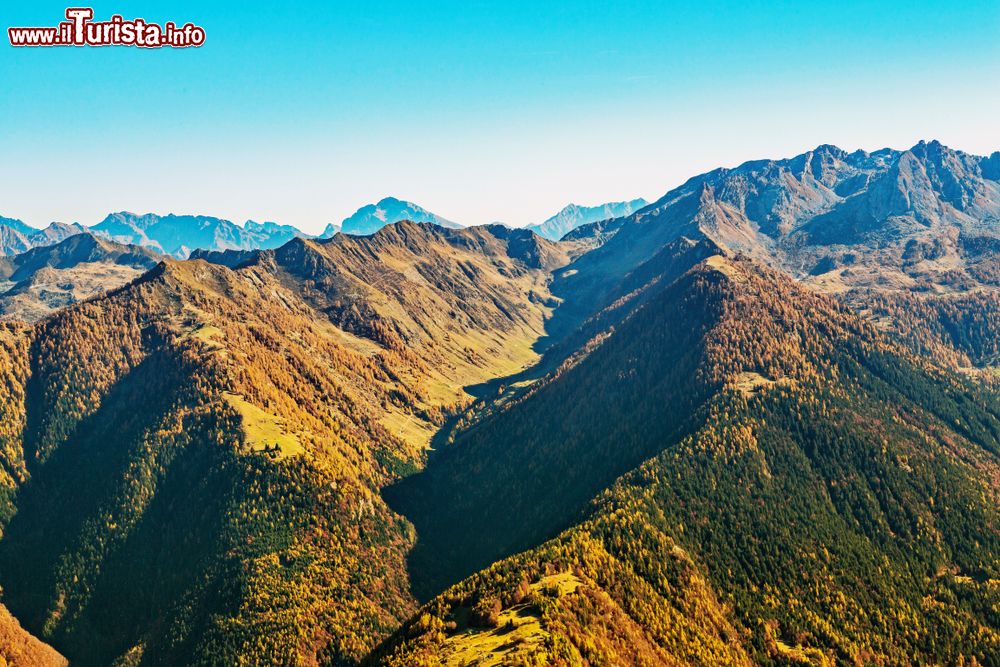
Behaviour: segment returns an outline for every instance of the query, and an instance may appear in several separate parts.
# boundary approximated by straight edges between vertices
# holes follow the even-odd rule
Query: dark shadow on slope
[[[153,352],[111,387],[94,413],[77,423],[42,462],[33,463],[31,480],[18,491],[17,510],[0,542],[0,571],[5,603],[23,624],[35,634],[46,637],[76,664],[107,664],[141,639],[142,625],[163,611],[150,597],[170,580],[188,575],[185,570],[168,574],[155,567],[156,561],[139,560],[125,566],[133,571],[127,591],[111,574],[123,566],[113,566],[117,551],[127,545],[105,543],[114,533],[112,511],[130,512],[133,508],[116,506],[127,492],[122,480],[149,485],[149,492],[173,468],[176,451],[148,449],[146,434],[159,428],[162,419],[190,385],[185,374],[178,371],[179,360],[164,352]],[[38,412],[47,410],[37,376],[30,383],[27,403],[29,430],[26,436],[26,454],[34,458],[41,416]],[[168,530],[156,530],[164,555],[177,548],[176,558],[167,558],[175,566],[185,562],[183,543],[171,543]],[[64,596],[60,591],[66,586],[84,597]],[[105,609],[95,611],[91,605],[102,599],[108,601]],[[77,577],[94,577],[88,584],[74,582]],[[59,620],[45,627],[54,609]],[[149,476],[143,476],[137,466],[149,466]],[[97,619],[115,616],[114,623]]]
[[[521,382],[539,379],[550,373],[594,337],[616,326],[660,287],[667,285],[707,257],[721,252],[717,245],[706,239],[696,240],[680,237],[665,244],[648,259],[624,273],[612,272],[604,265],[599,270],[587,265],[587,254],[555,272],[551,291],[561,302],[545,325],[545,333],[533,345],[534,351],[542,356],[538,363],[516,374],[465,387],[466,392],[478,399],[489,401],[499,398],[505,387]]]
[[[145,644],[145,652],[156,657],[157,664],[184,664],[202,635],[212,627],[211,615],[228,609],[216,566],[226,519],[226,509],[241,481],[230,451],[205,438],[184,443],[160,472],[155,493],[126,540],[107,556],[94,583],[90,603],[82,611],[74,638],[88,651],[86,663],[99,665],[130,650],[139,640]],[[211,433],[218,429],[210,413],[185,418],[185,433]],[[189,627],[192,631],[184,637],[169,636],[163,628]],[[113,627],[99,645],[86,637]]]
[[[593,309],[585,305],[587,299],[578,299],[571,297],[564,297],[564,301],[556,308],[545,324],[545,333],[532,346],[533,351],[542,356],[538,362],[518,373],[493,379],[486,382],[469,385],[463,388],[467,393],[477,399],[489,401],[498,397],[504,387],[520,382],[539,379],[556,368],[565,358],[564,347],[558,344],[580,327],[583,322],[593,314]]]
[[[503,557],[531,547],[559,533],[586,513],[590,501],[623,473],[679,439],[694,426],[707,391],[693,380],[702,356],[700,341],[706,323],[714,317],[711,306],[697,300],[683,300],[685,287],[674,282],[666,270],[662,281],[654,279],[623,311],[610,313],[605,323],[620,327],[620,332],[585,355],[579,363],[546,380],[529,398],[497,411],[457,435],[456,442],[436,453],[424,470],[382,491],[390,508],[406,516],[417,528],[418,542],[408,558],[413,594],[424,601],[449,585]],[[693,243],[674,270],[711,248]]]

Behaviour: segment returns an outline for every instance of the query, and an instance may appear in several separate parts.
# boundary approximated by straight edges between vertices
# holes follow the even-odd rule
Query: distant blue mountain
[[[52,245],[60,242],[71,236],[85,232],[86,228],[76,223],[69,224],[54,222],[47,227],[40,230],[30,226],[20,220],[0,216],[0,256],[13,256],[27,251],[33,248]]]
[[[355,235],[366,235],[374,233],[384,226],[390,224],[404,220],[421,223],[431,223],[444,227],[456,229],[464,227],[459,224],[441,217],[413,203],[390,197],[386,197],[375,204],[371,204],[361,207],[352,215],[344,220],[340,228],[343,233]]]
[[[250,220],[242,227],[228,220],[209,216],[138,214],[127,212],[111,213],[100,223],[90,229],[93,233],[120,243],[134,244],[176,257],[185,258],[195,249],[218,251],[227,250],[246,250],[275,248],[298,236],[307,236],[294,227],[271,222],[258,223]]]
[[[645,199],[639,198],[630,201],[614,202],[589,207],[569,204],[557,213],[543,222],[535,225],[531,225],[527,228],[540,235],[551,240],[559,240],[567,233],[583,225],[604,220],[627,216],[649,204]]]
[[[319,238],[326,239],[331,238],[335,235],[341,231],[341,226],[335,223],[329,223],[324,230],[320,235]]]
[[[250,237],[255,248],[270,249],[279,247],[296,237],[304,237],[308,236],[292,225],[280,224],[273,222],[258,223],[251,220],[245,223],[243,229],[246,235]]]
[[[12,229],[26,236],[33,234],[39,230],[30,226],[18,219],[0,216],[0,225],[2,225]]]
[[[127,211],[110,213],[99,223],[89,228],[77,224],[53,223],[43,230],[38,230],[17,219],[0,217],[0,255],[15,255],[33,248],[55,244],[74,234],[89,232],[99,237],[120,243],[136,245],[177,258],[188,258],[196,249],[208,252],[241,251],[278,248],[296,237],[311,238],[294,226],[272,222],[248,221],[242,226],[225,219],[206,215],[140,214]],[[376,203],[361,207],[339,225],[332,223],[328,224],[319,238],[330,238],[339,232],[355,235],[369,235],[387,225],[406,220],[418,223],[429,223],[458,230],[462,225],[435,214],[414,203],[387,196]],[[583,207],[571,204],[544,222],[529,228],[547,238],[556,240],[569,231],[589,222],[628,215],[647,203],[643,199],[620,202],[591,207]]]

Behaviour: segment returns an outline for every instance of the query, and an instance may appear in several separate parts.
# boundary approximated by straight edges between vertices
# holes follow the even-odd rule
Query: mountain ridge
[[[884,338],[872,325],[834,301],[744,260],[714,255],[657,291],[576,360],[471,427],[421,473],[400,483],[390,502],[414,520],[428,552],[412,568],[483,567],[434,598],[372,656],[371,664],[404,665],[476,655],[474,646],[492,646],[509,661],[603,662],[624,654],[637,664],[669,664],[887,661],[991,659],[1000,644],[987,609],[996,592],[1000,515],[996,510],[1000,404],[961,379]],[[888,618],[877,611],[888,600],[913,616]],[[519,626],[533,630],[520,644],[501,639]],[[951,499],[927,505],[924,488]],[[538,418],[558,407],[562,418],[555,424]],[[613,484],[602,477],[629,470]],[[472,530],[470,522],[490,525],[487,531]],[[903,627],[922,628],[904,640]],[[927,631],[939,639],[926,642],[918,638]]]
[[[516,371],[538,359],[530,348],[552,306],[545,297],[548,262],[566,262],[544,239],[525,249],[522,237],[537,237],[500,228],[456,230],[402,222],[365,237],[340,235],[329,242],[295,238],[276,250],[259,251],[236,270],[204,261],[165,259],[133,281],[96,299],[65,308],[30,328],[2,324],[0,345],[6,382],[0,383],[0,517],[4,518],[0,543],[4,601],[26,628],[60,648],[75,664],[98,665],[137,658],[143,664],[188,664],[223,660],[356,662],[415,609],[406,574],[405,553],[414,536],[378,497],[378,487],[420,466],[434,431],[453,407],[469,400],[462,387]]]
[[[67,237],[50,245],[37,246],[13,257],[0,257],[0,317],[32,322],[43,318],[62,308],[117,288],[134,279],[158,263],[161,256],[143,247],[120,244],[96,237],[88,233],[79,233]]]
[[[559,240],[580,226],[605,220],[610,220],[627,216],[649,204],[645,199],[637,198],[629,201],[611,202],[595,206],[582,206],[571,203],[543,222],[535,225],[530,225],[526,227],[545,238],[552,240]]]
[[[836,295],[860,311],[872,311],[873,299],[904,301],[917,297],[927,305],[916,310],[933,319],[953,311],[960,297],[966,320],[996,321],[993,295],[1000,284],[1000,269],[994,253],[1000,234],[1000,183],[991,169],[994,160],[951,150],[933,140],[916,144],[912,149],[847,152],[827,144],[786,160],[753,160],[732,168],[721,168],[695,176],[639,212],[624,218],[581,226],[565,238],[592,249],[556,274],[553,290],[558,297],[586,291],[597,303],[613,299],[614,286],[661,248],[679,238],[706,239],[734,254],[742,253],[783,272],[817,290]],[[916,342],[918,327],[939,328],[935,321],[883,316],[883,324]],[[954,337],[959,348],[959,356],[968,352],[968,344]],[[992,324],[983,336],[1000,333]]]

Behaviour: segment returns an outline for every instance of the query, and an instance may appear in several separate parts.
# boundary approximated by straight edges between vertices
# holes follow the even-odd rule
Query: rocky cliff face
[[[994,285],[997,273],[978,250],[1000,237],[1000,158],[971,156],[934,142],[921,142],[906,151],[847,152],[827,145],[789,159],[752,161],[731,169],[718,169],[695,177],[637,213],[595,228],[582,227],[573,237],[604,234],[606,244],[581,260],[582,266],[606,275],[620,274],[645,261],[665,243],[682,236],[708,238],[730,252],[746,254],[831,292],[878,285],[903,289],[947,291],[958,289],[962,270],[978,285]]]

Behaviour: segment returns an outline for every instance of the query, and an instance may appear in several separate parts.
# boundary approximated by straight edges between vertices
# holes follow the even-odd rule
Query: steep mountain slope
[[[341,231],[341,225],[334,223],[328,223],[324,229],[324,231],[320,234],[319,238],[324,239],[331,238],[335,235]]]
[[[271,255],[261,254],[262,263],[273,257],[282,281],[304,286],[302,298],[345,331],[371,339],[394,350],[419,349],[427,365],[421,372],[430,389],[453,403],[465,400],[465,393],[455,388],[488,380],[491,375],[508,374],[524,369],[538,358],[532,347],[544,331],[544,319],[557,303],[547,294],[550,271],[568,262],[564,249],[527,231],[492,226],[455,230],[403,221],[386,227],[366,238],[341,234],[322,244],[302,241],[288,244]],[[492,369],[487,375],[476,371],[478,367]]]
[[[472,658],[563,664],[820,664],[991,663],[1000,653],[997,610],[1000,592],[1000,408],[996,399],[883,338],[871,324],[834,303],[750,262],[714,256],[648,297],[613,329],[527,393],[472,426],[422,472],[387,491],[390,501],[414,521],[420,537],[410,565],[436,586],[480,565],[487,568],[433,600],[371,659],[392,665],[459,664]],[[528,551],[491,565],[492,561],[527,547]]]
[[[371,234],[386,225],[406,220],[421,223],[430,223],[447,228],[462,228],[460,224],[447,220],[430,212],[415,204],[392,197],[387,197],[374,204],[369,204],[358,209],[354,214],[343,220],[339,230],[346,234],[359,235],[366,235]],[[330,236],[330,225],[323,236]]]
[[[68,237],[53,245],[40,246],[13,257],[0,259],[0,316],[32,322],[48,315],[57,309],[119,287],[156,265],[160,259],[158,255],[144,248],[120,245],[85,233]]]
[[[581,206],[574,204],[569,204],[557,213],[543,222],[536,225],[530,225],[526,227],[545,238],[552,240],[558,240],[573,230],[585,224],[625,217],[649,204],[645,199],[640,198],[629,201],[612,202],[596,206]]]
[[[13,227],[0,222],[0,255],[14,255],[30,249],[31,244],[24,233]]]
[[[935,359],[940,363],[969,374],[985,382],[994,382],[996,368],[1000,362],[1000,293],[993,290],[975,290],[964,293],[938,295],[934,294],[864,289],[847,292],[840,298],[885,330],[891,332],[918,352]]]
[[[0,216],[0,226],[4,226],[14,230],[23,235],[27,236],[37,231],[37,230],[18,219]]]
[[[82,225],[78,223],[68,223],[53,222],[43,229],[34,231],[27,236],[33,247],[39,247],[51,245],[58,243],[72,236],[84,233],[87,233],[87,229]]]
[[[748,162],[734,169],[719,169],[693,178],[641,211],[615,223],[616,232],[603,249],[587,258],[586,266],[618,274],[622,265],[633,267],[677,235],[703,235],[731,251],[751,255],[826,291],[865,286],[922,287],[946,291],[955,288],[956,269],[980,267],[989,259],[987,249],[998,238],[997,223],[1000,219],[1000,182],[991,166],[993,158],[982,158],[949,149],[937,142],[921,143],[906,151],[848,152],[825,145],[794,158]],[[974,277],[972,281],[988,286],[991,281]],[[585,235],[590,229],[581,229],[575,236]]]
[[[235,268],[257,257],[260,251],[255,250],[231,250],[216,251],[197,249],[190,254],[189,259],[201,259],[210,263],[222,265],[231,268]]]
[[[0,548],[0,579],[6,604],[26,628],[57,647],[76,664],[353,664],[415,609],[404,564],[413,529],[382,502],[377,489],[421,464],[429,439],[450,405],[468,400],[460,387],[519,369],[536,358],[529,345],[542,332],[548,269],[566,260],[553,245],[530,234],[497,228],[454,231],[402,222],[368,237],[339,237],[326,243],[297,239],[274,251],[261,251],[237,271],[199,261],[167,261],[124,288],[58,313],[30,329],[9,326],[0,340],[5,378],[0,384],[4,524]]]
[[[995,294],[1000,281],[996,250],[1000,247],[1000,186],[994,166],[995,157],[983,158],[948,149],[937,142],[921,143],[906,151],[847,152],[832,146],[823,146],[791,159],[750,161],[734,169],[720,169],[695,177],[632,216],[579,227],[566,238],[595,249],[565,268],[553,288],[557,295],[571,300],[581,294],[597,302],[615,297],[608,294],[621,278],[676,238],[707,239],[730,252],[743,253],[784,272],[818,290],[838,295],[860,312],[875,313],[873,297],[912,300],[909,295],[918,295],[923,313],[963,311],[959,318],[969,321],[996,321]],[[912,341],[914,327],[939,328],[934,319],[913,323],[883,316],[879,323]],[[957,361],[967,361],[968,353],[957,336],[948,336],[941,351]]]
[[[194,664],[211,661],[234,662],[244,655],[263,662],[285,662],[300,654],[313,655],[330,641],[319,628],[338,622],[332,653],[363,651],[370,633],[387,632],[408,606],[398,551],[408,538],[382,508],[370,506],[370,482],[401,458],[399,442],[379,426],[361,388],[370,385],[374,400],[386,400],[388,392],[375,382],[384,361],[339,348],[293,306],[255,304],[248,319],[242,309],[254,302],[255,284],[224,269],[169,264],[123,292],[61,313],[35,334],[26,389],[25,472],[31,479],[17,494],[18,510],[0,543],[5,601],[23,623],[61,648],[77,664],[107,664],[124,654],[140,664]],[[281,349],[267,332],[297,330],[300,343]],[[58,394],[67,377],[75,377],[69,397]],[[278,288],[274,283],[259,285],[260,294]],[[304,613],[313,619],[308,627],[297,621]],[[347,590],[348,575],[357,583]]]
[[[10,256],[22,253],[32,248],[52,245],[74,235],[86,232],[84,227],[76,223],[70,224],[55,222],[50,223],[46,228],[40,230],[29,226],[19,220],[0,217],[0,256]]]

